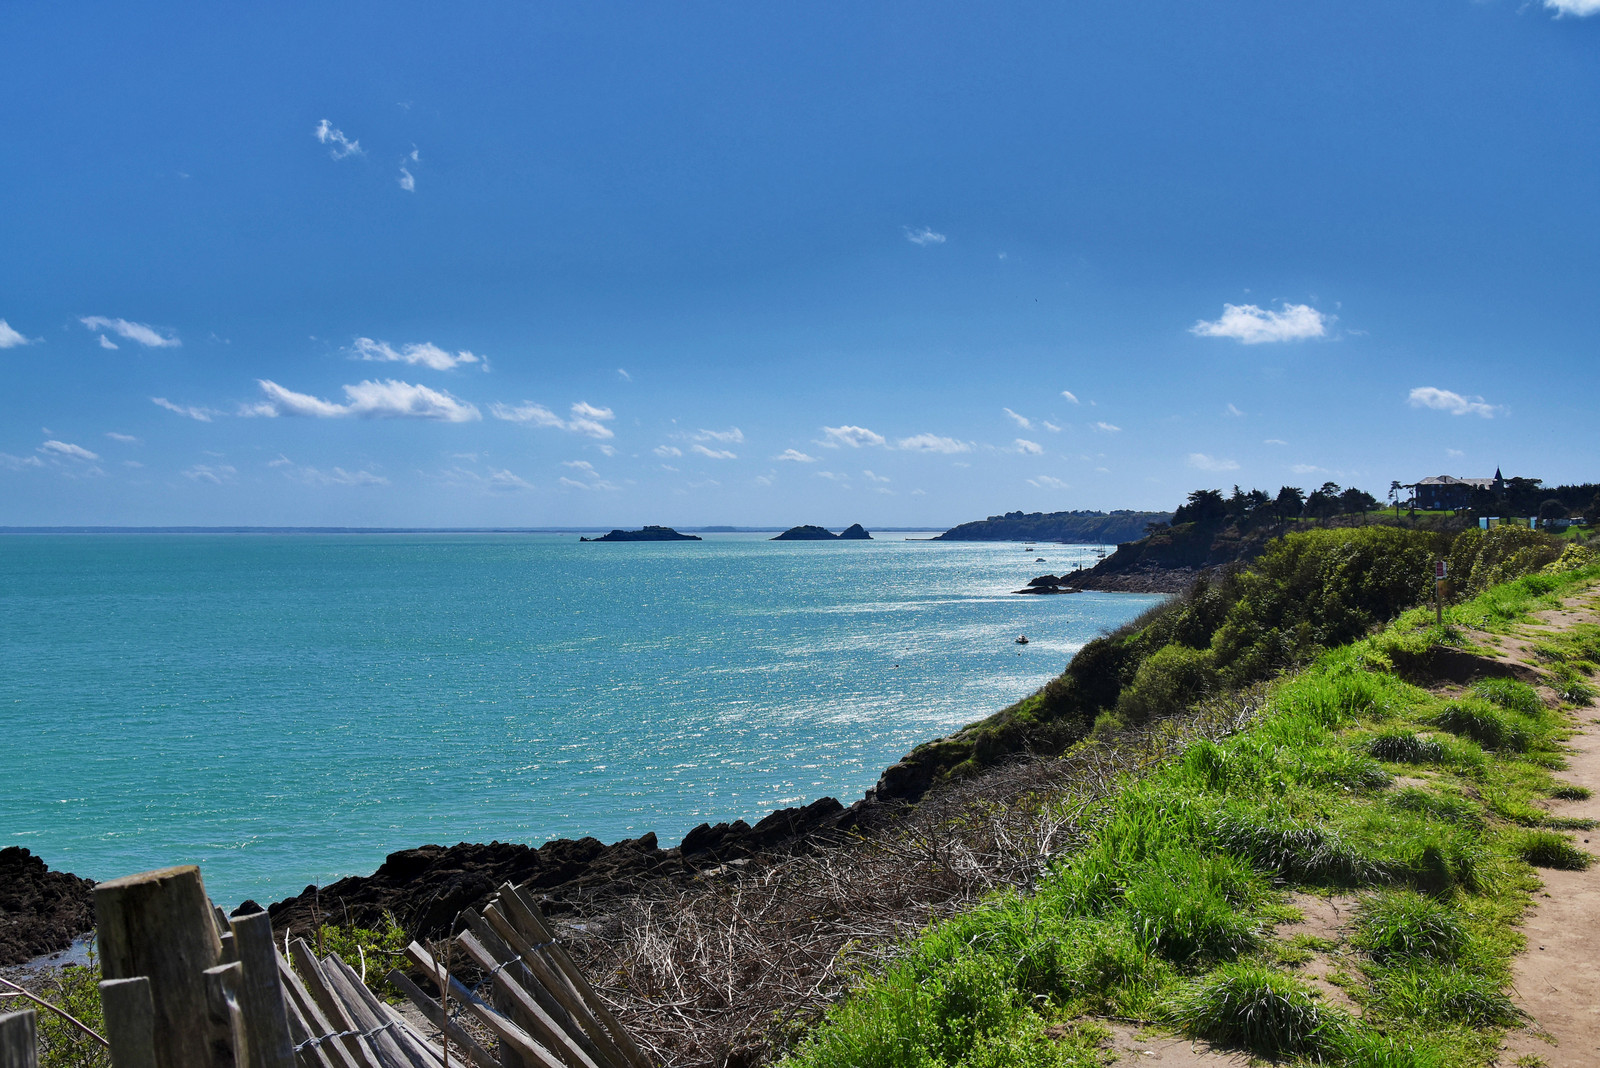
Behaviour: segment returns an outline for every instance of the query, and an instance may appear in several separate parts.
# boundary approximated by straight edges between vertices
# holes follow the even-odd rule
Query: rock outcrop
[[[0,965],[22,964],[37,957],[66,950],[76,939],[90,931],[94,926],[93,881],[65,872],[50,871],[44,861],[24,848],[12,846],[0,850]]]
[[[677,541],[701,541],[700,536],[683,534],[672,528],[648,524],[641,529],[632,531],[614,529],[607,534],[596,538],[579,537],[581,542],[654,542]]]

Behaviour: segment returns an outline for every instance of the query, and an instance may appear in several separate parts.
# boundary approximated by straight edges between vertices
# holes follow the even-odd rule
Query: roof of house
[[[1459,478],[1447,475],[1440,475],[1421,479],[1415,485],[1419,487],[1424,486],[1467,485],[1477,488],[1492,489],[1496,480],[1492,478]]]

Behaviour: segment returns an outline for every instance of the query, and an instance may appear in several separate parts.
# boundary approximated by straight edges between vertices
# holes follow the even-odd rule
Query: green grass
[[[1539,867],[1585,866],[1591,858],[1556,830],[1536,800],[1579,793],[1553,777],[1567,715],[1547,709],[1532,686],[1512,679],[1491,679],[1448,701],[1404,683],[1385,670],[1432,629],[1417,612],[1371,638],[1325,653],[1312,666],[1275,684],[1265,714],[1234,736],[1196,742],[1177,758],[1122,783],[1091,808],[1088,845],[1056,859],[1030,895],[1009,891],[927,930],[840,1004],[787,1057],[789,1067],[994,1064],[1001,1034],[1017,1034],[1014,1063],[1097,1063],[1092,1047],[1072,1037],[1056,1044],[1060,1062],[1045,1062],[1031,1037],[1084,1017],[1111,1016],[1160,1024],[1262,1057],[1368,1066],[1486,1065],[1494,1058],[1499,1032],[1519,1019],[1506,994],[1511,958],[1520,945],[1515,928]],[[1576,574],[1524,577],[1450,609],[1453,626],[1505,629],[1600,573],[1594,568]],[[1274,926],[1293,915],[1281,896],[1290,889],[1357,893],[1360,903],[1349,941],[1274,936]],[[1294,970],[1318,953],[1339,953],[1342,983],[1364,1009],[1359,1017],[1331,1005]],[[1600,653],[1599,630],[1551,643],[1574,677],[1586,678],[1576,661]],[[1387,763],[1428,781],[1396,789]]]

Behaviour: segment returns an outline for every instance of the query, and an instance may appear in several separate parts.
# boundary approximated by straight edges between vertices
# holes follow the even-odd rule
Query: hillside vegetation
[[[1507,994],[1518,919],[1539,867],[1584,867],[1592,861],[1535,802],[1575,790],[1555,776],[1570,715],[1512,676],[1432,693],[1413,685],[1441,653],[1466,657],[1469,632],[1490,643],[1520,618],[1600,579],[1594,555],[1523,531],[1469,531],[1453,540],[1418,531],[1375,528],[1302,532],[1273,543],[1250,570],[1222,576],[1085,648],[1057,681],[1005,712],[927,750],[958,774],[1018,740],[1055,740],[1136,725],[1155,735],[1184,731],[1192,718],[1232,724],[1084,801],[1068,787],[1047,801],[1083,830],[1076,847],[1052,856],[1031,886],[994,893],[977,907],[927,928],[889,965],[870,971],[788,1058],[792,1068],[1105,1064],[1106,1019],[1151,1023],[1275,1060],[1372,1066],[1488,1064],[1519,1014]],[[1591,700],[1600,626],[1582,625],[1540,642],[1541,678],[1567,703]],[[1356,919],[1345,942],[1291,930],[1307,908],[1336,894],[1354,903]],[[1439,629],[1422,601],[1435,555],[1449,555],[1463,593]],[[1314,958],[1335,963],[1316,982],[1298,968]]]

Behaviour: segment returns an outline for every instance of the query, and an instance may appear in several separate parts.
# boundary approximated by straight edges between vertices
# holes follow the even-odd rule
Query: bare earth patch
[[[1216,1068],[1220,1066],[1249,1066],[1252,1062],[1250,1056],[1235,1050],[1218,1049],[1203,1041],[1162,1035],[1137,1026],[1116,1021],[1104,1021],[1113,1034],[1108,1049],[1117,1055],[1116,1066],[1152,1065],[1167,1068]]]

